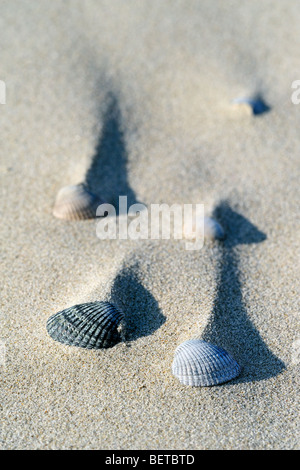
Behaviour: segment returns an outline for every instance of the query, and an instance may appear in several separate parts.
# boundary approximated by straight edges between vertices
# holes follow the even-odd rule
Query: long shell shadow
[[[127,196],[127,201],[128,207],[137,202],[135,193],[129,184],[127,167],[128,163],[128,155],[121,123],[121,113],[117,97],[112,93],[107,94],[107,106],[104,114],[102,131],[98,141],[92,161],[90,166],[86,173],[85,182],[90,191],[98,196],[103,200],[114,205],[118,214],[118,196]]]
[[[202,339],[222,347],[232,353],[235,358],[243,368],[242,375],[231,383],[237,383],[262,380],[275,376],[285,369],[285,365],[277,356],[272,353],[249,318],[246,306],[243,300],[241,277],[239,266],[239,255],[235,247],[241,244],[259,243],[268,238],[247,219],[230,208],[227,203],[221,203],[214,212],[214,216],[225,228],[227,236],[221,246],[222,251],[218,268],[217,292],[211,317],[202,335]]]
[[[138,267],[134,265],[129,268],[122,269],[115,279],[113,285],[110,298],[111,302],[122,310],[125,316],[125,337],[126,341],[133,341],[141,337],[150,335],[162,326],[166,322],[166,317],[162,314],[157,302],[153,296],[143,285],[138,276]]]

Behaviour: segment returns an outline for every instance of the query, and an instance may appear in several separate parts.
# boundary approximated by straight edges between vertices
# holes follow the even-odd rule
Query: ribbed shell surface
[[[241,368],[232,356],[223,349],[219,347],[198,339],[185,341],[176,349],[172,369],[173,374],[177,377],[182,384],[193,386],[210,386],[220,384],[228,381],[238,376],[241,372]]]
[[[121,340],[120,334],[117,329],[124,316],[117,308],[108,302],[100,301],[95,302],[76,305],[52,315],[47,322],[47,330],[50,336],[56,341],[69,345],[83,348],[92,349],[108,348],[113,346]]]
[[[53,215],[59,218],[70,220],[81,220],[95,218],[97,208],[102,202],[99,198],[86,189],[85,184],[79,184],[77,185],[64,187],[58,192],[53,211]]]

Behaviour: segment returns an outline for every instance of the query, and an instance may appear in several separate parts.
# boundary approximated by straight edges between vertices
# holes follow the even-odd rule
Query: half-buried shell
[[[248,115],[258,115],[270,111],[270,107],[266,104],[260,96],[257,96],[253,97],[243,97],[237,98],[232,101],[234,108],[243,112]]]
[[[97,301],[73,306],[57,313],[51,316],[47,322],[47,330],[50,336],[56,341],[69,345],[83,348],[92,349],[108,348],[113,346],[117,343],[121,341],[121,336],[118,329],[124,317],[123,313],[110,303],[103,301]]]
[[[214,219],[210,217],[204,217],[204,235],[206,239],[217,240],[222,240],[225,238],[225,234],[223,229],[221,225]]]
[[[81,184],[68,186],[61,188],[57,195],[53,210],[53,215],[58,218],[69,220],[80,220],[94,218],[96,217],[96,213],[97,207],[103,202],[98,197],[89,191],[85,185],[82,182]]]
[[[184,237],[188,239],[192,239],[199,238],[202,236],[207,240],[223,240],[225,237],[225,233],[221,225],[214,219],[206,216],[202,220],[194,218],[189,221],[190,223],[184,225]]]
[[[193,339],[184,342],[176,349],[172,369],[173,375],[177,377],[182,384],[193,386],[210,386],[220,384],[231,380],[240,374],[241,368],[232,356],[223,349],[219,347],[198,339]]]

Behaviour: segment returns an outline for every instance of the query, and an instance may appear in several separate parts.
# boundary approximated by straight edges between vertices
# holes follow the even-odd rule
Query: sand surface
[[[291,104],[291,83],[300,78],[300,9],[298,1],[279,2],[267,0],[194,1],[68,0],[63,1],[1,0],[0,9],[1,79],[7,84],[7,103],[0,106],[1,152],[1,416],[1,447],[10,449],[299,449],[299,302],[299,192],[300,106]],[[94,191],[115,205],[119,195],[127,195],[131,203],[201,203],[221,221],[228,235],[225,243],[209,242],[199,251],[187,251],[182,240],[98,240],[95,221],[68,222],[54,218],[51,212],[57,191],[63,186],[87,180]],[[108,350],[90,351],[69,347],[53,341],[44,329],[49,316],[73,304],[109,298],[123,308],[128,324],[128,341]],[[171,368],[175,347],[196,335],[228,349],[244,367],[241,377],[227,384],[210,388],[186,388],[172,375]],[[231,99],[259,92],[272,110],[257,117],[232,109]]]

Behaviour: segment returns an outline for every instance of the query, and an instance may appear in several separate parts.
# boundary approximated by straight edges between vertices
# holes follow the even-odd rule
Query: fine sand
[[[151,0],[67,0],[63,1],[3,0],[0,5],[1,78],[7,85],[6,105],[0,105],[1,152],[1,367],[1,447],[10,449],[299,449],[299,283],[299,197],[300,105],[291,104],[292,82],[300,78],[300,10],[299,1],[243,0]],[[95,220],[70,222],[54,218],[51,211],[59,188],[86,180],[95,193],[116,205],[119,195],[128,195],[128,202],[175,204],[200,203],[222,223],[227,234],[226,242],[207,242],[200,251],[186,251],[184,240],[98,240]],[[74,304],[110,298],[125,311],[128,339],[107,350],[93,351],[69,347],[53,341],[44,327],[50,315]],[[197,336],[229,350],[243,367],[242,376],[227,384],[209,388],[183,387],[170,371],[175,349],[182,341]],[[232,105],[232,99],[259,93],[271,110],[256,117]]]

